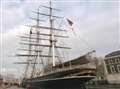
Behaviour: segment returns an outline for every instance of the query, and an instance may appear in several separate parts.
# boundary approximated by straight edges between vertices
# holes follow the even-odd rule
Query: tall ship
[[[36,21],[36,25],[30,25],[29,27],[30,29],[28,34],[25,34],[25,36],[21,36],[22,41],[21,44],[26,46],[19,50],[21,50],[24,51],[20,54],[17,54],[18,57],[22,57],[26,59],[26,61],[18,64],[26,64],[25,73],[24,72],[24,77],[21,84],[22,87],[29,87],[32,89],[63,89],[62,86],[66,87],[66,89],[74,87],[78,87],[80,89],[85,89],[85,83],[94,78],[96,74],[96,68],[93,66],[91,66],[90,61],[92,58],[92,54],[94,51],[89,52],[85,54],[74,59],[68,60],[70,59],[64,59],[67,58],[60,54],[59,50],[61,50],[62,54],[64,54],[64,50],[68,50],[72,48],[64,46],[61,42],[62,39],[67,40],[68,36],[66,36],[67,30],[61,29],[61,26],[57,27],[55,27],[59,25],[58,24],[54,22],[59,21],[59,19],[64,18],[62,17],[56,16],[52,13],[55,11],[60,11],[57,9],[52,7],[51,3],[50,1],[50,6],[43,6],[41,5],[35,13],[37,18],[31,18],[34,19]],[[43,24],[40,24],[42,18],[39,17],[42,16],[46,18],[47,18],[48,23]],[[40,11],[40,7],[47,9],[47,14],[45,13],[41,13]],[[73,22],[68,19],[67,20],[68,24],[72,26]]]

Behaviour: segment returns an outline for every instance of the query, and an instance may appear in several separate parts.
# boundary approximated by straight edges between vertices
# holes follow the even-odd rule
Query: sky
[[[120,17],[119,19],[120,13],[120,1],[118,0],[54,0],[52,1],[53,7],[54,7],[61,10],[61,12],[55,12],[55,14],[58,14],[64,16],[64,21],[67,17],[68,18],[72,19],[74,27],[74,32],[76,32],[67,34],[71,37],[68,42],[72,49],[70,51],[69,55],[71,59],[72,59],[93,50],[96,50],[96,56],[104,57],[107,54],[113,51],[118,50],[120,49],[120,27],[119,29],[120,21]],[[33,16],[32,11],[36,10],[39,6],[40,5],[48,5],[48,0],[0,0],[0,21],[1,26],[0,31],[0,61],[0,66],[1,72],[5,74],[9,73],[13,73],[17,75],[21,75],[24,71],[22,66],[13,64],[15,62],[21,60],[21,59],[13,56],[18,52],[17,49],[20,48],[19,41],[20,43],[20,39],[18,36],[23,34],[28,31],[29,28],[24,25],[34,23],[28,18]],[[41,9],[40,7],[41,11],[45,11],[42,7]],[[67,31],[69,27],[67,25]]]

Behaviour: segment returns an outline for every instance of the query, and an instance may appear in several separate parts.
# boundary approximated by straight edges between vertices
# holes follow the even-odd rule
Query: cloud
[[[6,32],[10,29],[13,29],[21,24],[22,24],[22,23],[24,20],[25,15],[24,11],[22,7],[19,7],[12,5],[14,3],[3,2],[1,9],[1,18],[2,32]]]
[[[119,19],[118,21],[119,16],[118,9],[119,7],[117,2],[111,3],[113,2],[99,2],[95,1],[97,2],[90,2],[86,4],[84,3],[83,7],[81,4],[82,3],[77,3],[77,5],[73,5],[70,9],[70,6],[67,11],[66,10],[68,16],[69,14],[74,18],[75,24],[75,30],[78,36],[78,38],[75,38],[71,39],[75,45],[73,45],[73,52],[70,54],[76,55],[76,56],[80,54],[80,53],[84,53],[90,50],[91,50],[91,48],[95,49],[97,51],[97,55],[102,56],[106,55],[106,53],[116,50],[120,48],[119,39]],[[71,12],[72,10],[72,13],[69,13]]]
[[[88,52],[92,50],[92,48],[96,50],[97,51],[97,55],[102,56],[103,56],[107,53],[111,52],[120,48],[120,38],[119,19],[118,21],[119,16],[118,9],[119,7],[117,2],[103,2],[105,1],[97,2],[91,1],[87,2],[86,0],[85,1],[71,2],[66,1],[68,2],[63,1],[59,2],[55,1],[54,4],[57,4],[53,6],[59,8],[57,9],[62,9],[62,12],[60,12],[60,15],[64,15],[66,17],[71,17],[73,18],[74,26],[75,24],[74,29],[77,35],[76,36],[72,33],[68,33],[70,37],[71,37],[67,43],[73,48],[70,53],[69,58],[71,59],[79,56]],[[20,69],[23,72],[22,68],[17,65],[13,65],[13,62],[17,61],[15,57],[10,57],[8,56],[13,55],[17,52],[16,49],[20,47],[18,44],[20,40],[17,36],[18,34],[21,35],[25,33],[23,32],[27,32],[27,28],[22,25],[30,23],[28,19],[28,17],[32,10],[36,10],[40,4],[44,5],[48,5],[48,1],[44,2],[36,0],[23,0],[25,1],[18,0],[17,2],[13,1],[14,2],[7,1],[3,3],[2,12],[1,11],[2,19],[2,30],[1,34],[2,40],[2,48],[0,48],[1,52],[1,56],[3,68],[8,69],[9,72],[14,70],[14,68]]]
[[[11,69],[12,70],[16,70],[16,68],[20,70],[24,68],[19,66],[20,65],[15,65],[14,62],[19,61],[19,57],[18,59],[15,55],[18,53],[17,49],[21,46],[19,44],[20,40],[19,36],[25,34],[28,30],[28,28],[22,25],[18,27],[11,30],[6,31],[8,32],[2,33],[1,37],[2,37],[1,43],[0,46],[1,44],[0,52],[1,56],[0,54],[1,62],[1,66],[2,64],[1,68],[2,66],[1,70],[6,69],[5,73],[7,71],[9,71],[6,73],[12,73]]]

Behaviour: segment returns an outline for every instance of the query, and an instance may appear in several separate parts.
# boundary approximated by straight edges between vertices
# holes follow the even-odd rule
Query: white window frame
[[[118,57],[119,62],[120,64],[120,57]]]
[[[120,74],[120,65],[117,65],[117,69]]]
[[[119,57],[115,58],[115,60],[116,64],[120,63]]]
[[[114,65],[110,65],[110,69],[111,73],[116,73],[116,71]]]

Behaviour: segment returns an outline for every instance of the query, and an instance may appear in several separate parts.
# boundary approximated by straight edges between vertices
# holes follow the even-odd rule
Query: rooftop
[[[116,56],[120,55],[120,50],[119,50],[112,52],[106,55],[105,57],[109,57]]]

